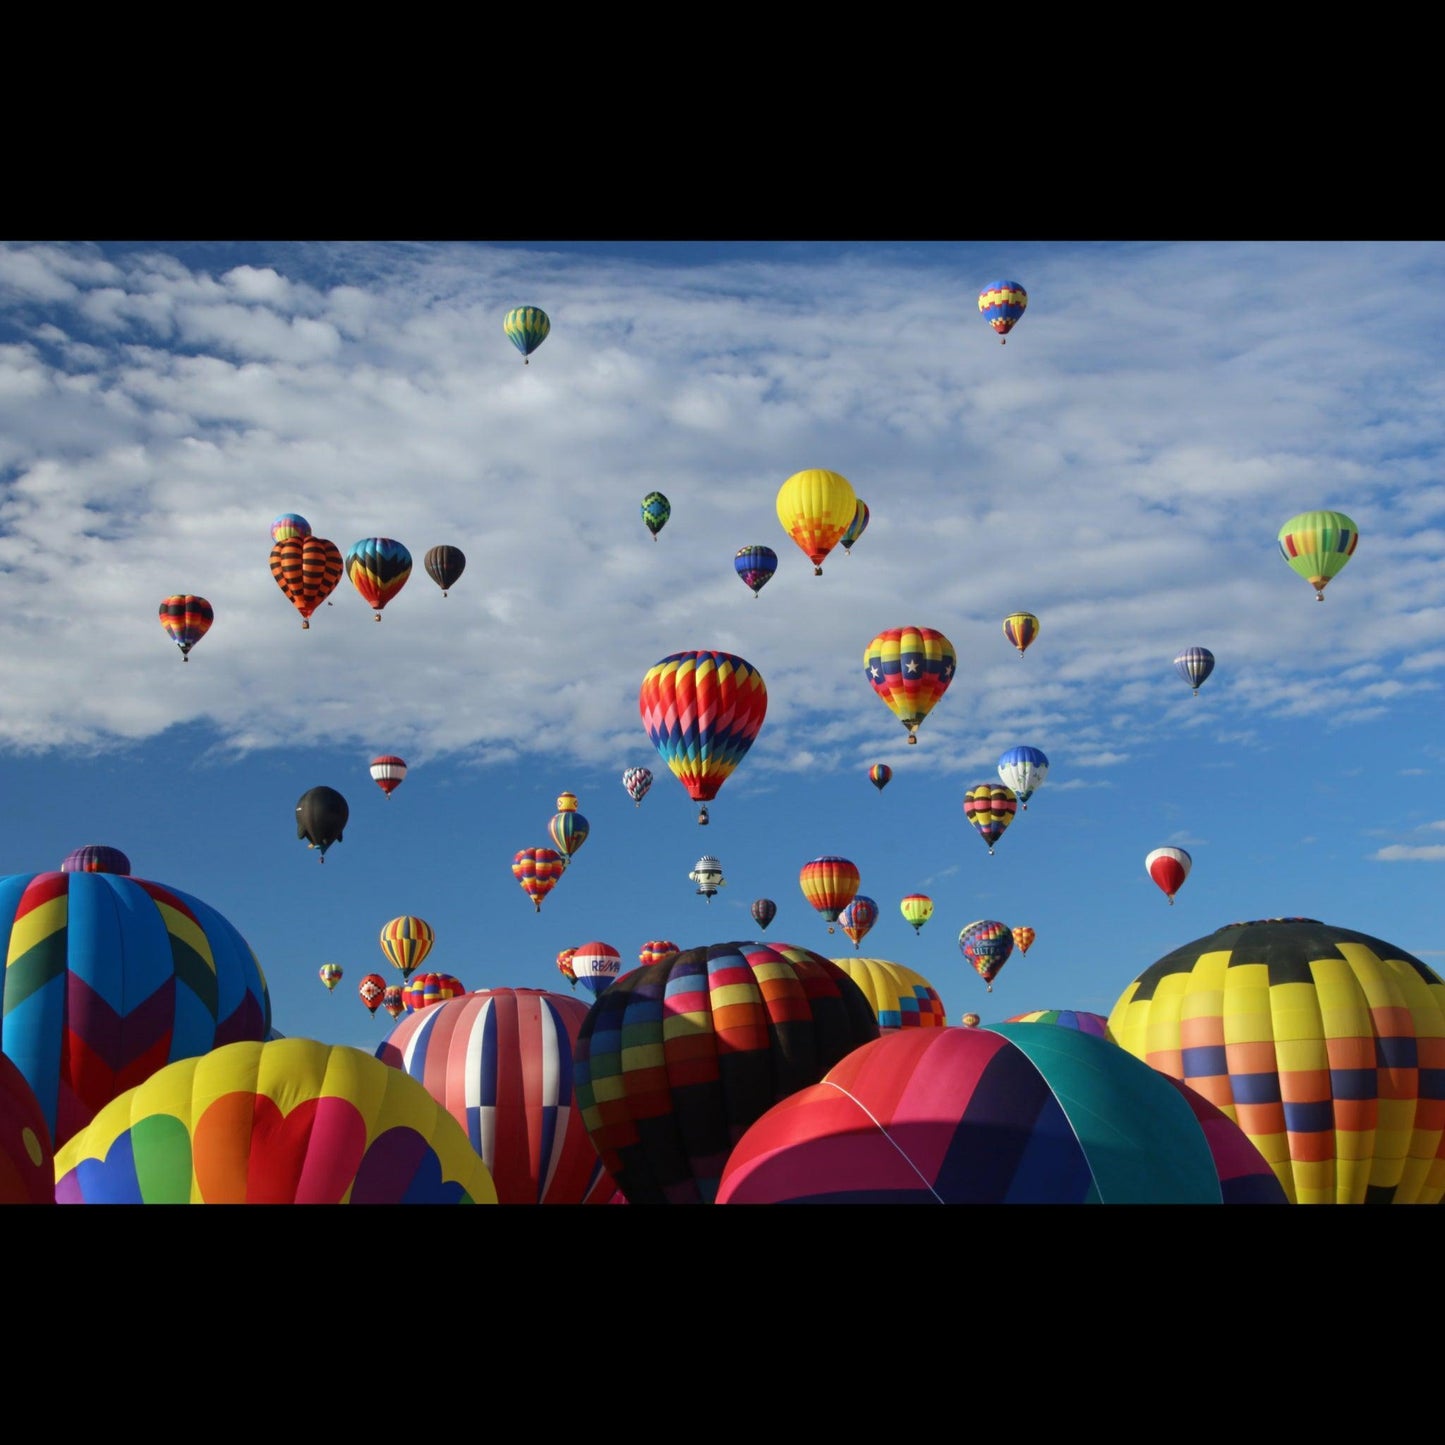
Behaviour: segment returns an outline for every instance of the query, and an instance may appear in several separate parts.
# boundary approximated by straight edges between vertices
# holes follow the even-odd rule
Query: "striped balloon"
[[[264,1039],[271,1025],[271,1001],[259,962],[238,930],[209,904],[164,884],[109,872],[52,872],[0,877],[0,929],[4,934],[3,1010],[0,1014],[0,1049],[21,1069],[40,1103],[57,1149],[108,1103],[164,1065],[236,1041]]]
[[[501,1204],[603,1204],[617,1191],[586,1131],[576,1099],[574,1049],[589,1006],[576,997],[532,988],[483,989],[443,1001],[399,1021],[375,1052],[377,1058],[410,1074],[458,1122],[492,1174]]]
[[[1198,646],[1191,646],[1180,652],[1174,660],[1175,671],[1192,687],[1193,694],[1197,695],[1200,687],[1211,674],[1215,665],[1215,657],[1209,649]]]
[[[828,933],[835,932],[833,924],[857,893],[861,883],[861,877],[857,865],[845,858],[834,855],[823,855],[805,863],[800,871],[799,884],[806,900],[829,924]]]
[[[927,627],[907,626],[887,629],[875,636],[864,651],[865,675],[870,686],[907,729],[909,744],[917,744],[916,730],[950,686],[956,671],[955,648],[943,633]]]
[[[519,850],[514,856],[511,869],[519,884],[532,900],[536,911],[540,913],[543,900],[560,879],[567,865],[562,855],[550,848],[536,847]]]
[[[407,773],[407,765],[403,759],[394,755],[381,755],[372,759],[369,768],[371,777],[388,797],[403,781]]]
[[[428,971],[415,974],[402,987],[402,1002],[408,1010],[415,1011],[467,993],[464,985],[455,977],[447,973]]]
[[[121,850],[104,845],[86,845],[71,852],[61,864],[61,872],[104,872],[125,875],[131,874],[130,860]]]
[[[271,524],[270,533],[273,544],[293,538],[304,539],[312,534],[311,524],[301,515],[294,513],[286,513],[276,517]]]
[[[837,921],[844,933],[853,941],[856,948],[877,921],[878,907],[874,900],[860,893],[856,895],[840,913]]]
[[[1012,1016],[1004,1022],[1013,1023],[1044,1023],[1077,1030],[1103,1038],[1112,1039],[1105,1016],[1090,1012],[1071,1010],[1035,1010]]]
[[[390,963],[402,971],[403,979],[409,979],[412,972],[426,959],[434,944],[435,934],[430,924],[417,916],[398,916],[384,925],[379,936],[381,950]]]
[[[649,940],[642,945],[639,956],[640,962],[643,966],[661,961],[679,950],[678,946],[670,940]]]
[[[412,556],[405,546],[391,538],[373,537],[355,542],[347,553],[344,562],[346,575],[362,598],[373,608],[376,620],[381,621],[381,612],[406,584],[412,572]]]
[[[303,629],[309,628],[309,618],[339,583],[344,567],[342,555],[336,545],[328,539],[309,535],[286,537],[274,544],[270,554],[270,570],[283,593],[301,615]]]
[[[963,803],[963,810],[966,817],[987,844],[989,855],[993,854],[995,844],[1014,819],[1018,805],[1017,795],[1007,786],[984,783],[976,786],[966,792]]]
[[[1003,620],[1003,631],[1006,638],[1017,650],[1021,656],[1036,638],[1039,631],[1039,620],[1034,614],[1026,612],[1015,612]]]
[[[621,974],[621,957],[617,949],[606,943],[598,941],[589,941],[578,946],[573,952],[571,961],[575,979],[596,996],[600,996]]]
[[[184,660],[188,661],[188,653],[197,642],[206,635],[212,625],[214,618],[212,606],[205,598],[187,594],[176,594],[163,599],[159,607],[159,619],[163,628],[180,649]]]
[[[550,320],[546,312],[535,306],[525,305],[512,308],[506,314],[503,321],[504,333],[523,355],[524,364],[529,364],[530,354],[537,349],[550,333]]]
[[[1028,304],[1027,292],[1020,282],[1010,280],[998,280],[989,283],[981,289],[978,299],[978,308],[984,319],[999,336],[1001,344],[1005,344],[1007,335],[1022,317]]]
[[[1352,519],[1339,511],[1317,510],[1298,514],[1281,527],[1277,540],[1281,555],[1290,567],[1314,587],[1317,601],[1323,601],[1324,588],[1341,571],[1355,551],[1359,540],[1359,531]]]

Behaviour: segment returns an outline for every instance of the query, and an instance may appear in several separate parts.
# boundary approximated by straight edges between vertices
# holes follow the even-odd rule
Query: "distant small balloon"
[[[60,869],[61,873],[78,872],[101,872],[128,876],[131,872],[130,860],[121,850],[104,845],[86,845],[71,852],[62,863]]]

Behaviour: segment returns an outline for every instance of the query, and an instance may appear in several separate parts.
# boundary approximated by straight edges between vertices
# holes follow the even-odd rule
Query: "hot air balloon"
[[[846,956],[832,959],[862,990],[874,1011],[882,1033],[908,1028],[946,1026],[945,1008],[935,989],[920,973],[895,962],[879,958]]]
[[[735,569],[739,577],[752,591],[756,599],[763,587],[775,574],[778,564],[777,553],[770,547],[755,545],[740,548],[735,555]]]
[[[654,665],[644,674],[639,693],[639,712],[649,738],[690,797],[699,804],[699,823],[708,823],[706,806],[745,756],[763,724],[767,706],[767,689],[759,672],[742,658],[722,651],[702,650],[673,653]]]
[[[405,546],[388,537],[370,537],[354,543],[345,556],[344,563],[346,575],[361,596],[374,610],[375,620],[380,621],[382,611],[407,583],[412,570],[412,556]]]
[[[1016,926],[1011,929],[1014,942],[1021,955],[1026,954],[1035,940],[1036,934],[1033,928],[1025,926]]]
[[[861,882],[859,870],[850,860],[834,855],[823,855],[804,864],[800,872],[800,887],[808,903],[829,923],[828,933],[835,932],[833,924],[857,893]]]
[[[640,963],[644,966],[661,961],[671,954],[679,951],[678,945],[668,940],[651,940],[644,943],[640,950],[639,957]]]
[[[1197,646],[1191,646],[1180,652],[1174,660],[1175,671],[1192,687],[1194,695],[1197,695],[1200,687],[1213,671],[1215,664],[1214,655],[1208,649]]]
[[[105,871],[58,871],[0,877],[0,1047],[22,1072],[39,1102],[57,1150],[107,1103],[167,1063],[232,1042],[264,1039],[271,1025],[271,998],[257,957],[239,931],[209,904],[168,884]]]
[[[768,898],[759,898],[752,903],[750,912],[753,918],[760,928],[765,931],[776,915],[777,909],[775,902]]]
[[[711,855],[704,855],[697,862],[688,877],[697,884],[697,894],[709,901],[725,883],[722,866],[719,860]]]
[[[503,324],[505,334],[523,355],[524,365],[529,363],[530,354],[540,346],[550,333],[550,319],[544,311],[534,306],[517,306],[506,312]]]
[[[425,971],[411,976],[402,987],[402,1001],[406,1009],[416,1011],[465,994],[467,990],[459,980],[449,973]]]
[[[559,951],[556,958],[557,968],[568,980],[575,992],[576,976],[571,963],[572,958],[576,951],[575,947]]]
[[[590,941],[580,945],[574,950],[571,961],[576,980],[589,990],[594,996],[600,996],[621,974],[621,956],[615,948],[605,942]]]
[[[852,545],[859,539],[868,526],[870,514],[866,504],[860,498],[856,504],[854,516],[840,540],[846,554],[850,554]]]
[[[1001,781],[1015,793],[1019,805],[1026,810],[1028,801],[1046,779],[1049,767],[1049,760],[1042,750],[1031,746],[1018,746],[1005,751],[999,758],[997,769]]]
[[[179,648],[186,662],[190,650],[209,630],[213,622],[213,608],[205,598],[188,594],[176,594],[163,599],[159,607],[159,619],[162,627]]]
[[[975,1028],[981,1024],[981,1016],[973,1012],[962,1014],[961,1023],[964,1027]]]
[[[338,547],[328,539],[309,535],[282,539],[273,545],[270,555],[270,569],[282,592],[301,615],[303,629],[309,629],[309,618],[336,587],[344,569],[344,562]]]
[[[105,845],[86,845],[72,851],[62,862],[60,871],[64,873],[75,872],[102,872],[128,876],[131,872],[130,860],[121,850]]]
[[[929,896],[917,893],[905,896],[900,903],[900,910],[905,920],[913,927],[916,935],[931,917],[934,910],[934,902]]]
[[[419,917],[405,915],[392,918],[380,930],[379,943],[383,954],[392,965],[400,970],[404,980],[410,978],[412,973],[428,956],[434,944],[435,934],[431,925]]]
[[[854,942],[856,948],[867,933],[873,928],[878,916],[878,909],[874,900],[864,895],[856,894],[846,907],[841,910],[837,920],[844,933]]]
[[[1022,656],[1039,634],[1039,620],[1034,614],[1026,612],[1015,612],[1003,620],[1003,631],[1006,638]]]
[[[1071,1010],[1032,1010],[1011,1017],[1004,1022],[1013,1023],[1035,1023],[1052,1024],[1060,1027],[1075,1029],[1105,1039],[1111,1039],[1105,1016],[1090,1012]]]
[[[1015,817],[1017,808],[1017,796],[1011,788],[1001,784],[978,784],[964,794],[963,809],[966,817],[986,843],[991,856],[994,851],[994,846]]]
[[[624,770],[622,777],[623,786],[636,805],[640,807],[640,802],[651,786],[653,779],[651,771],[644,767],[631,767]]]
[[[868,773],[869,779],[880,793],[892,778],[892,770],[890,766],[882,763],[871,766]]]
[[[371,777],[388,797],[403,781],[407,773],[407,765],[403,759],[394,755],[381,755],[373,758],[369,766]]]
[[[349,807],[344,797],[334,789],[324,786],[310,788],[296,804],[297,838],[307,840],[309,848],[320,849],[320,861],[324,863],[325,853],[333,843],[343,841],[343,830],[349,818]]]
[[[303,540],[313,534],[311,524],[304,517],[294,513],[285,513],[276,517],[271,524],[270,533],[273,544],[294,538]]]
[[[589,1134],[606,1168],[630,1203],[712,1203],[729,1150],[749,1124],[775,1103],[816,1080],[847,1053],[879,1035],[877,1019],[861,990],[836,963],[801,947],[750,942],[729,942],[689,949],[622,975],[594,1002],[579,1031],[574,1052],[577,1101]]]
[[[576,811],[578,804],[576,795],[569,791],[563,791],[557,797],[555,806],[558,812]]]
[[[455,1119],[415,1080],[359,1049],[301,1038],[236,1043],[170,1064],[114,1101],[56,1157],[56,1201],[62,1204],[496,1204],[498,1195],[488,1170]]]
[[[563,858],[565,864],[570,863],[571,859],[587,839],[590,830],[588,820],[576,810],[574,798],[572,808],[559,810],[551,819],[548,827],[549,835],[557,851]]]
[[[343,978],[343,971],[342,966],[333,962],[322,964],[319,970],[319,977],[329,992],[334,991],[335,986]]]
[[[965,959],[985,981],[989,992],[993,992],[993,982],[1013,951],[1014,943],[1011,931],[1007,925],[994,920],[979,920],[963,927],[958,938],[958,946]]]
[[[1438,1063],[1445,1034],[1445,980],[1416,956],[1370,934],[1306,918],[1272,918],[1233,923],[1173,950],[1145,970],[1125,989],[1108,1015],[1109,1030],[1119,1047],[1198,1092],[1239,1126],[1272,1167],[1291,1203],[1300,1204],[1438,1204],[1445,1200],[1445,1137],[1442,1133]]]
[[[656,541],[658,534],[670,518],[671,508],[668,498],[660,492],[652,491],[643,498],[640,509],[644,525]]]
[[[1004,1023],[996,1026],[894,1031],[849,1053],[816,1084],[797,1091],[756,1120],[730,1150],[716,1194],[717,1204],[978,1205],[1221,1205],[1226,1197],[1207,1129],[1175,1085],[1110,1042],[1076,1031]]]
[[[810,469],[795,473],[782,484],[776,499],[776,512],[783,529],[813,563],[815,575],[822,575],[822,563],[853,522],[857,509],[857,498],[849,481],[836,472],[820,469]]]
[[[1278,538],[1281,554],[1291,568],[1316,590],[1316,600],[1323,601],[1324,588],[1343,568],[1355,551],[1359,538],[1358,528],[1349,517],[1338,511],[1318,510],[1298,514],[1281,527]]]
[[[1172,907],[1175,895],[1187,877],[1192,866],[1192,859],[1184,849],[1175,847],[1163,847],[1152,850],[1146,857],[1145,863],[1148,875],[1167,896]]]
[[[864,656],[865,674],[871,687],[907,729],[909,744],[916,744],[916,730],[949,687],[957,667],[953,646],[942,633],[928,627],[900,627],[884,630],[867,645]]]
[[[388,983],[386,979],[377,973],[368,973],[358,985],[358,992],[369,1013],[375,1015],[383,1000]]]
[[[577,997],[533,988],[491,988],[444,1000],[399,1021],[375,1051],[376,1058],[411,1075],[457,1121],[494,1179],[499,1203],[515,1205],[586,1205],[607,1203],[617,1190],[590,1140],[576,1101],[574,1045],[589,1006]]]
[[[54,1150],[49,1127],[36,1094],[16,1064],[0,1052],[0,1204],[55,1204]]]
[[[466,558],[461,549],[450,545],[437,545],[428,549],[424,556],[424,568],[433,581],[441,588],[445,598],[449,589],[461,577],[466,565]]]
[[[981,291],[978,298],[978,308],[983,317],[998,335],[1002,344],[1006,344],[1006,337],[1023,315],[1028,303],[1027,293],[1022,285],[1015,281],[1002,280],[989,283]]]
[[[537,847],[520,849],[514,856],[511,866],[514,876],[534,903],[536,912],[540,913],[543,900],[561,877],[566,865],[562,856],[550,848]]]
[[[403,996],[403,989],[401,985],[391,984],[384,989],[381,1005],[394,1020],[405,1012],[406,1006]]]

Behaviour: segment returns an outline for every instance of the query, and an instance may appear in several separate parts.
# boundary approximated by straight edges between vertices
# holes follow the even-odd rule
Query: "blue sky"
[[[0,875],[48,870],[84,842],[121,847],[138,873],[203,898],[233,921],[261,959],[280,1032],[374,1049],[392,1024],[355,994],[367,971],[398,979],[377,945],[387,919],[417,913],[437,930],[431,966],[479,986],[568,987],[554,966],[559,949],[601,939],[632,963],[654,937],[687,947],[751,936],[907,963],[938,989],[951,1019],[1067,1007],[1103,1013],[1154,959],[1235,919],[1300,914],[1369,932],[1443,967],[1445,494],[1440,472],[1445,245],[1413,242],[574,242],[0,244]],[[690,647],[738,652],[766,679],[768,720],[703,827],[640,725],[637,686],[654,661]],[[268,571],[271,519],[294,510],[341,547],[377,534],[404,542],[417,567],[380,622],[345,579],[306,632]],[[884,627],[937,627],[956,646],[960,671],[913,746],[862,677],[862,649]],[[809,466],[842,472],[871,510],[868,531],[817,576],[775,517],[778,487]],[[1361,544],[1321,604],[1278,555],[1279,525],[1308,508],[1339,508],[1359,523]],[[1020,743],[1045,750],[1051,773],[991,855],[963,817],[962,796]],[[797,873],[824,852],[852,858],[881,917],[857,949],[807,907]],[[518,848],[543,845],[559,791],[572,790],[592,832],[538,914],[509,871]],[[988,992],[956,948],[959,929],[981,917],[1036,929]],[[352,821],[323,864],[295,837],[295,801],[318,783],[345,794]],[[216,622],[185,664],[155,614],[174,591],[207,596]],[[1025,284],[1031,305],[1004,347],[977,314],[979,287],[1003,276]],[[1195,866],[1172,907],[1144,873],[1144,855],[1167,843],[1187,848]],[[546,309],[553,331],[525,368],[501,325],[517,304]],[[732,569],[738,547],[773,546],[780,569],[756,600]],[[420,564],[438,542],[463,548],[467,571],[445,599]],[[1194,698],[1171,662],[1189,644],[1212,649],[1217,669]],[[382,751],[405,757],[410,776],[388,800],[366,770]],[[727,884],[707,903],[686,877],[703,852],[722,859]],[[1023,658],[1002,637],[1003,616],[1034,611],[1041,635]],[[916,936],[897,904],[915,890],[935,898],[935,916]],[[626,766],[650,766],[657,781],[638,808],[619,781]],[[638,513],[652,489],[673,503],[656,543]],[[748,907],[763,895],[779,912],[760,936]],[[346,970],[333,995],[316,973],[329,960]],[[866,778],[874,761],[895,769],[881,795]]]

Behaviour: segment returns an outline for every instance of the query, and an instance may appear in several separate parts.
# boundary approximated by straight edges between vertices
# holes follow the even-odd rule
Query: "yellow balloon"
[[[819,468],[797,472],[784,483],[777,494],[776,509],[781,526],[814,564],[815,575],[822,575],[822,562],[851,526],[857,511],[857,498],[849,481],[838,473]]]

